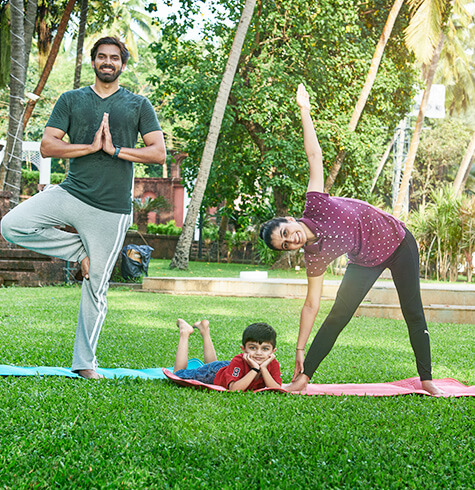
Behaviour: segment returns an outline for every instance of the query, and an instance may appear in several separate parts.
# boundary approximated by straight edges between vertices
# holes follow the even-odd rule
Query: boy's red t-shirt
[[[226,366],[220,369],[215,376],[213,384],[224,387],[224,388],[228,389],[230,383],[235,382],[244,377],[251,369],[247,363],[243,358],[243,352],[233,358],[228,366]],[[282,382],[279,362],[275,359],[267,367],[269,373],[275,381],[281,386]],[[263,377],[259,374],[251,383],[245,391],[253,391],[266,387]]]

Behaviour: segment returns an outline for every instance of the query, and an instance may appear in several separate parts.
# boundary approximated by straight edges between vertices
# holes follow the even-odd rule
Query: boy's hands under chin
[[[243,356],[243,358],[250,367],[253,368],[260,369],[260,367],[258,363],[250,357],[248,353],[244,353]]]
[[[260,368],[267,368],[267,367],[275,358],[275,354],[271,354],[260,366]]]
[[[275,359],[275,354],[271,354],[268,358],[259,365],[254,359],[252,359],[248,353],[243,353],[243,358],[250,367],[258,369],[265,368]]]

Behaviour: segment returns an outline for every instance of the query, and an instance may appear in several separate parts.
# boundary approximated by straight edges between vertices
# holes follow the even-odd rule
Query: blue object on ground
[[[71,372],[70,368],[42,366],[38,367],[22,367],[7,365],[0,365],[0,376],[62,376],[74,378],[81,378],[75,373]],[[109,379],[126,377],[148,379],[167,379],[161,368],[134,369],[126,368],[97,368],[98,373]],[[197,368],[202,366],[203,362],[198,359],[191,359],[188,363],[187,369]],[[174,367],[168,368],[171,372]]]

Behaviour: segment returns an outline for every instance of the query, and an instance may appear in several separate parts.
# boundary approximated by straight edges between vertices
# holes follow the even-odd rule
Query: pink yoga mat
[[[331,395],[340,396],[345,395],[368,396],[391,396],[413,394],[429,395],[430,394],[422,389],[420,379],[417,377],[397,381],[384,383],[340,384],[309,384],[305,393],[301,394],[314,395]],[[450,378],[433,380],[437,387],[444,392],[443,397],[454,397],[475,396],[475,386],[467,386],[457,380]],[[165,376],[172,381],[182,386],[186,386],[213,391],[229,391],[221,386],[206,384],[193,380],[185,380],[176,376],[167,369],[163,369]],[[265,388],[257,391],[274,391],[288,394],[290,393],[282,389]]]

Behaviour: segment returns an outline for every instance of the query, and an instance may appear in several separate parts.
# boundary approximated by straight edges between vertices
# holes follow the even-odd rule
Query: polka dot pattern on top
[[[393,216],[361,200],[339,197],[332,197],[325,193],[315,192],[308,192],[305,209],[301,221],[315,234],[316,240],[312,243],[304,247],[307,276],[318,276],[324,273],[330,263],[343,254],[347,254],[350,263],[369,267],[379,265],[389,258],[403,240],[405,235],[404,224]]]

